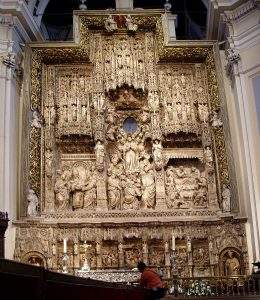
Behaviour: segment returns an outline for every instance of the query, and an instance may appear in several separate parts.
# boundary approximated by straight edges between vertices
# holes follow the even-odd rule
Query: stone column
[[[0,14],[0,31],[1,35],[0,52],[0,123],[0,211],[7,211],[11,221],[17,218],[17,209],[19,189],[19,182],[24,182],[18,178],[19,169],[19,159],[21,147],[20,138],[22,130],[21,117],[21,108],[24,103],[20,99],[21,82],[20,73],[20,63],[22,60],[22,55],[24,44],[32,40],[42,40],[40,29],[35,22],[29,11],[25,1],[2,1],[1,6],[2,12],[8,9],[8,14]],[[11,223],[7,230],[5,244],[6,258],[13,259],[15,243],[15,228]]]

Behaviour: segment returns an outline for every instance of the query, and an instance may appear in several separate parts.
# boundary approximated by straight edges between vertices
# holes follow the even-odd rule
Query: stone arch
[[[46,268],[47,266],[47,261],[44,255],[41,253],[37,251],[29,251],[31,252],[27,252],[22,258],[22,262],[29,264]]]

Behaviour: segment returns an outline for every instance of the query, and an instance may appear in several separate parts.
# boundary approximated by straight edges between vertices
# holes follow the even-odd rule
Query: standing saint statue
[[[231,210],[231,193],[229,188],[225,185],[223,185],[222,196],[222,206],[223,212],[230,212]]]
[[[67,209],[69,205],[70,182],[70,173],[66,172],[62,172],[61,170],[57,170],[57,176],[56,181],[54,187],[55,197],[57,208],[61,210]]]
[[[163,157],[162,150],[163,148],[161,142],[159,140],[155,140],[155,142],[153,144],[153,156],[155,164],[157,168],[161,168],[163,165]]]
[[[31,217],[36,217],[38,213],[38,207],[39,203],[37,195],[35,193],[32,189],[29,189],[28,195],[27,198],[28,202],[27,215]]]
[[[240,265],[239,260],[235,257],[234,252],[230,250],[229,252],[228,250],[228,257],[225,263],[225,274],[228,276],[236,276],[240,274]]]
[[[96,163],[98,170],[103,170],[104,159],[105,155],[105,151],[104,146],[101,142],[102,141],[97,141],[95,148],[96,158]]]
[[[129,137],[127,141],[123,147],[124,154],[125,158],[125,168],[126,172],[136,172],[139,168],[139,164],[138,155],[137,150],[138,152],[138,147],[137,143],[131,140],[131,137]]]

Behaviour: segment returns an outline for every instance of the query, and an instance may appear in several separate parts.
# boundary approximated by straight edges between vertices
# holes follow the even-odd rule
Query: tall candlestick
[[[67,240],[68,239],[64,238],[63,243],[63,250],[64,254],[67,253]]]
[[[175,251],[175,237],[172,233],[172,250]]]

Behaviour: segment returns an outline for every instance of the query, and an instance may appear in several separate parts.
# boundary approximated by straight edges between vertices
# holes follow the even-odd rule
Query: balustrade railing
[[[259,286],[259,279],[253,275],[251,276],[244,276],[240,276],[220,277],[205,277],[187,278],[183,278],[165,279],[166,286],[169,294],[177,297],[182,296],[193,298],[206,296],[239,296],[256,295],[260,295]]]

